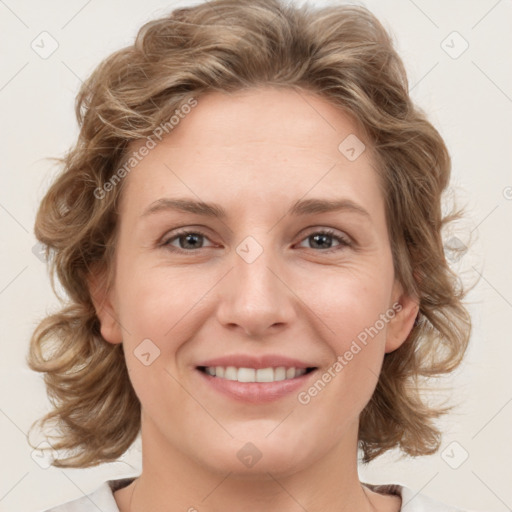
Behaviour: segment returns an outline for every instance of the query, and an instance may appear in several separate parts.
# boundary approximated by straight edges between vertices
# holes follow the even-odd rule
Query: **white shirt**
[[[103,483],[99,488],[87,495],[41,512],[96,512],[100,510],[103,512],[119,512],[114,496],[115,491],[128,485],[135,479],[133,478],[126,478],[122,479],[109,480]],[[406,487],[398,484],[377,485],[362,483],[372,491],[381,493],[401,496],[402,502],[402,509],[406,512],[466,512],[453,506],[445,505],[426,496],[421,495]]]

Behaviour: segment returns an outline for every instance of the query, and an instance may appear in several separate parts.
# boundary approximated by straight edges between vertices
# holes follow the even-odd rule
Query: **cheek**
[[[164,344],[176,337],[176,332],[180,332],[188,323],[190,314],[200,310],[200,302],[205,293],[206,285],[205,279],[194,278],[188,270],[183,268],[174,269],[156,268],[149,268],[143,265],[127,265],[123,268],[120,264],[118,295],[118,311],[121,321],[125,322],[128,331],[137,335],[158,340]]]
[[[392,280],[383,273],[368,272],[342,276],[316,295],[315,309],[322,312],[321,317],[322,323],[326,326],[325,339],[331,351],[332,363],[319,377],[328,382],[329,391],[318,401],[318,407],[325,400],[324,406],[329,407],[327,403],[342,401],[346,406],[338,409],[341,415],[348,410],[360,411],[370,398],[375,388],[385,352],[386,331],[392,317],[389,313],[389,302]],[[321,382],[317,387],[322,388]],[[316,390],[311,390],[314,395]]]
[[[338,437],[350,422],[355,421],[370,399],[375,389],[385,353],[386,323],[380,320],[380,315],[386,311],[382,306],[384,301],[376,299],[376,295],[360,296],[356,298],[347,297],[344,302],[338,301],[338,305],[343,306],[343,310],[331,311],[329,326],[334,329],[335,334],[330,334],[326,340],[331,351],[331,362],[328,367],[321,369],[315,381],[300,393],[298,400],[311,413],[315,411],[322,430],[329,433],[333,439]],[[366,302],[360,303],[361,298],[366,298]],[[331,411],[326,415],[321,411]]]
[[[351,275],[341,275],[336,279],[332,279],[329,284],[314,294],[313,298],[315,311],[319,311],[321,319],[328,328],[334,341],[333,346],[338,353],[347,350],[352,340],[359,339],[362,343],[370,330],[375,338],[385,337],[386,324],[382,325],[381,316],[388,310],[391,293],[392,281],[387,276],[374,273],[355,273]]]
[[[119,318],[123,326],[123,344],[126,362],[132,384],[137,395],[143,406],[157,414],[165,414],[162,408],[162,403],[180,404],[180,408],[185,410],[193,405],[178,383],[183,380],[187,368],[179,364],[180,355],[189,340],[193,339],[206,320],[205,316],[207,301],[204,294],[216,283],[213,275],[211,285],[205,275],[197,277],[197,270],[183,268],[173,269],[126,266],[124,268],[120,265],[118,294]]]

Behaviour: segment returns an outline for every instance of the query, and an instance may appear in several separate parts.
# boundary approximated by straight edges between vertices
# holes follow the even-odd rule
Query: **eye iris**
[[[330,245],[328,242],[328,247],[320,247],[323,248],[330,248],[332,244],[332,236],[327,234],[323,234],[319,233],[319,234],[312,235],[311,234],[310,239],[314,240],[313,246],[319,242],[320,242],[320,246],[321,245],[326,243],[326,239],[331,241]]]
[[[188,234],[181,235],[179,238],[180,243],[180,247],[185,249],[188,248],[196,248],[199,244],[195,243],[197,244],[192,243],[190,247],[183,247],[182,241],[185,240],[186,242],[184,243],[189,244],[195,240],[196,241],[202,238],[202,235],[193,233],[186,233]]]

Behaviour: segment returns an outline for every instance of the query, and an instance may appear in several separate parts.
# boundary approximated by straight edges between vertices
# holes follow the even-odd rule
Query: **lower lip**
[[[208,385],[219,392],[231,398],[242,402],[255,404],[272,402],[284,397],[294,392],[305,386],[306,382],[312,375],[316,373],[316,370],[295,378],[266,383],[252,382],[247,383],[215,377],[196,369],[196,370]]]

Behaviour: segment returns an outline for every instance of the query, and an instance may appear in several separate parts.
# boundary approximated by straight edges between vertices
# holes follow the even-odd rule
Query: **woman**
[[[381,24],[364,7],[340,6],[319,10],[286,6],[276,0],[242,1],[218,0],[175,12],[142,26],[134,44],[106,58],[83,85],[76,104],[81,131],[76,145],[65,158],[63,171],[43,199],[36,220],[36,235],[48,248],[52,268],[69,295],[69,305],[40,324],[31,341],[29,365],[44,374],[55,409],[42,420],[55,422],[63,433],[53,447],[70,453],[53,461],[56,467],[88,467],[120,458],[141,431],[143,473],[137,478],[107,481],[92,494],[50,510],[124,512],[151,510],[344,511],[454,510],[398,484],[376,486],[358,481],[358,447],[364,464],[395,446],[413,457],[437,452],[441,435],[433,421],[448,410],[429,406],[419,393],[419,378],[447,374],[461,363],[469,339],[470,319],[462,303],[463,293],[444,256],[440,229],[450,218],[441,216],[441,194],[449,182],[450,158],[441,136],[409,99],[404,68]],[[58,344],[51,354],[44,345],[51,339]]]

